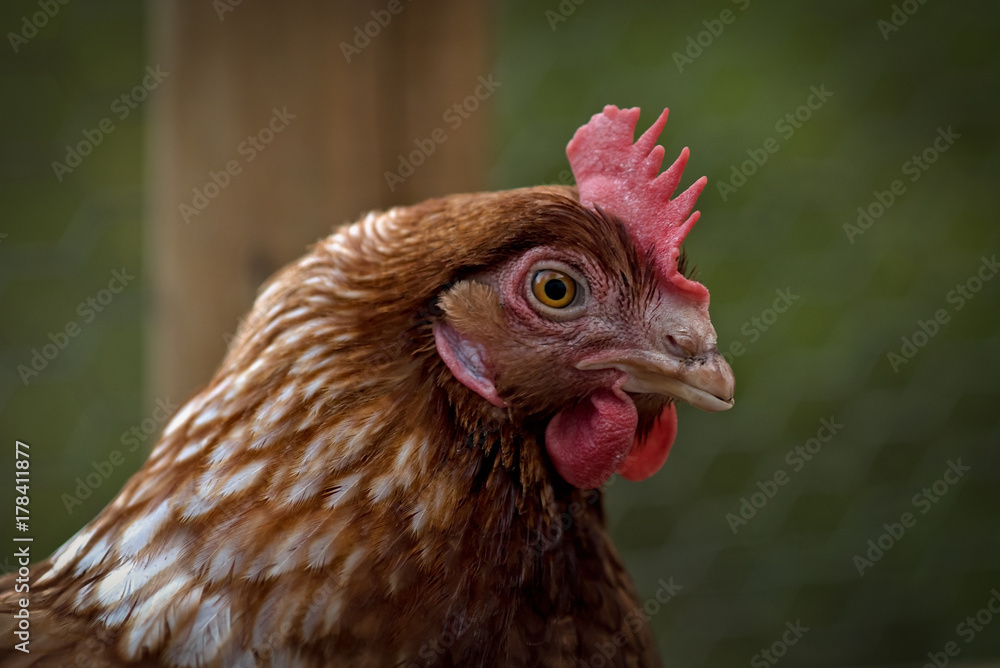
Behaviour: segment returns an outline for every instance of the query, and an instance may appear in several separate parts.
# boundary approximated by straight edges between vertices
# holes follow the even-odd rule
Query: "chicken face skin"
[[[582,247],[545,245],[528,249],[496,267],[461,280],[440,297],[444,318],[434,329],[438,351],[456,378],[494,406],[547,423],[549,453],[563,477],[580,487],[597,487],[617,471],[635,480],[650,476],[662,465],[676,432],[676,415],[669,401],[681,399],[706,410],[725,410],[732,405],[733,376],[716,347],[716,336],[705,308],[657,280],[653,264],[634,247],[620,221],[596,211],[592,223],[603,228],[605,243],[597,254]],[[568,283],[574,296],[553,308],[544,292],[538,297],[535,284],[540,276],[555,276],[558,296],[565,295]],[[641,447],[658,420],[664,424],[655,437],[659,442],[652,450]],[[626,459],[642,450],[647,456],[623,470]]]

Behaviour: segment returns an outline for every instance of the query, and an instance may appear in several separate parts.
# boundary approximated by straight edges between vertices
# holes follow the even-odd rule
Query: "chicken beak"
[[[734,405],[734,390],[735,380],[731,368],[718,351],[714,349],[702,354],[683,357],[655,351],[636,350],[611,352],[584,360],[576,365],[579,370],[618,369],[626,374],[626,381],[620,386],[624,391],[632,393],[650,393],[668,396],[688,403],[702,410],[713,412],[727,410]]]

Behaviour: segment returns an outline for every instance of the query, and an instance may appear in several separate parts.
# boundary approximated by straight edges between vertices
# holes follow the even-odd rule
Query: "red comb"
[[[633,139],[640,112],[640,108],[622,109],[610,105],[577,130],[567,147],[567,155],[578,186],[581,204],[599,208],[621,218],[640,251],[652,250],[657,270],[662,280],[707,305],[709,292],[702,284],[687,279],[676,269],[681,244],[700,214],[690,212],[708,180],[703,176],[674,199],[670,199],[678,185],[689,155],[687,147],[665,172],[658,174],[666,151],[655,143],[666,123],[669,109],[665,109],[651,127],[633,144]]]

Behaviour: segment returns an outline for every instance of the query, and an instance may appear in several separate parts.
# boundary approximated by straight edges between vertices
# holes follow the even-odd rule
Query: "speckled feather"
[[[494,408],[454,379],[436,353],[431,327],[441,315],[440,298],[457,280],[538,245],[555,244],[592,256],[635,302],[648,292],[653,273],[618,221],[580,205],[572,188],[543,187],[504,192],[453,196],[368,216],[322,241],[265,285],[213,381],[176,414],[143,467],[104,511],[50,558],[32,568],[32,654],[0,649],[4,666],[430,666],[577,666],[615,645],[607,666],[659,666],[654,639],[636,610],[639,601],[605,528],[599,492],[578,490],[558,478],[541,444],[545,422],[560,404],[580,398],[551,395],[544,378],[524,377],[543,402]],[[12,579],[0,580],[0,634],[11,639]],[[655,402],[639,410],[646,425],[664,404]],[[567,530],[559,528],[564,516],[574,518]]]

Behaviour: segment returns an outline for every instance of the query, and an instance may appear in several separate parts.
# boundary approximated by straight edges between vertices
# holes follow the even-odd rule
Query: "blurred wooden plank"
[[[273,272],[302,253],[306,245],[367,210],[483,186],[487,101],[455,127],[444,120],[444,113],[470,96],[487,80],[488,11],[485,2],[412,2],[408,0],[344,3],[298,0],[280,4],[230,0],[169,2],[158,0],[151,5],[152,63],[169,73],[152,101],[148,150],[149,203],[146,242],[146,273],[151,286],[148,338],[148,397],[185,398],[211,377],[241,316],[247,311],[260,284]],[[399,172],[399,158],[426,144],[436,128],[448,135],[402,183],[385,174]]]

